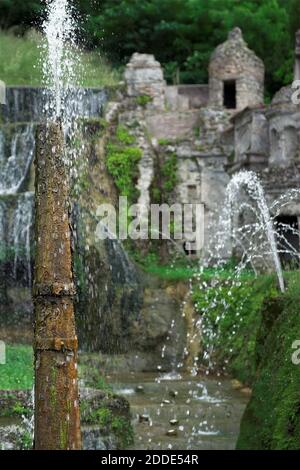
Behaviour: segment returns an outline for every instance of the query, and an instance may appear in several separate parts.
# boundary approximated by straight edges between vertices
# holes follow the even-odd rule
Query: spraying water
[[[98,106],[93,99],[92,94],[82,87],[82,80],[85,73],[81,63],[81,52],[77,44],[77,30],[76,13],[69,0],[47,0],[47,15],[43,25],[43,29],[46,39],[46,43],[42,51],[42,60],[43,80],[46,87],[46,102],[44,108],[44,112],[48,121],[61,121],[65,139],[65,149],[64,162],[68,169],[68,176],[70,185],[75,193],[81,175],[86,171],[87,161],[84,155],[85,146],[82,141],[80,117],[89,117],[93,112],[97,115]]]
[[[269,243],[280,288],[283,293],[284,291],[284,283],[281,263],[279,258],[275,236],[275,233],[271,218],[269,209],[267,205],[263,188],[257,176],[254,172],[246,171],[242,171],[233,176],[233,177],[227,188],[227,198],[225,212],[226,220],[226,224],[230,224],[231,209],[236,202],[242,188],[245,188],[249,196],[257,205],[259,212],[259,216],[261,220]]]
[[[43,63],[43,71],[44,81],[50,92],[49,101],[47,105],[48,116],[53,120],[60,118],[64,120],[68,119],[68,107],[66,102],[69,90],[76,82],[75,52],[76,46],[75,38],[76,38],[75,24],[72,14],[72,10],[68,0],[47,0],[47,17],[43,24],[43,29],[46,39],[46,57]]]
[[[195,276],[197,285],[202,294],[198,307],[201,311],[201,315],[196,325],[200,335],[206,339],[202,357],[209,370],[214,370],[214,353],[222,343],[222,323],[227,318],[232,320],[232,339],[238,333],[248,303],[251,299],[251,289],[243,289],[247,283],[247,279],[257,275],[259,270],[266,271],[270,270],[270,262],[275,268],[280,289],[284,291],[284,280],[280,256],[283,256],[283,262],[287,259],[289,263],[286,267],[291,268],[299,265],[300,258],[297,241],[300,237],[299,227],[284,224],[278,219],[282,214],[290,213],[293,201],[300,200],[300,189],[293,189],[282,195],[268,206],[262,185],[257,175],[249,171],[242,171],[234,175],[227,188],[224,206],[220,211],[216,230],[214,225],[215,235],[210,241],[207,258],[200,266],[199,271]],[[229,262],[233,252],[237,254],[239,261],[233,265]],[[213,277],[205,279],[205,270],[208,266],[213,272]],[[291,234],[294,238],[294,244],[290,240]],[[194,364],[197,371],[197,357]]]

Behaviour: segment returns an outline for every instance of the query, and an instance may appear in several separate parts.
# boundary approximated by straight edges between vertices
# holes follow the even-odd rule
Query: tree
[[[29,26],[33,26],[40,14],[43,8],[42,2],[38,0],[33,1],[15,0],[0,0],[0,28],[9,28],[13,26],[21,26],[25,28]]]
[[[300,27],[300,0],[141,0],[95,0],[91,2],[84,0],[73,0],[80,17],[83,43],[86,48],[97,48],[103,53],[117,66],[126,63],[134,51],[153,53],[164,66],[168,80],[172,81],[175,71],[180,70],[180,78],[183,83],[200,83],[207,82],[207,71],[210,54],[216,46],[226,39],[229,30],[236,26],[241,27],[245,38],[251,48],[264,60],[266,67],[266,85],[270,96],[283,85],[288,83],[292,80],[294,32]],[[34,23],[34,18],[43,10],[44,1],[0,0],[0,18],[2,18],[2,28],[19,25],[30,26]]]

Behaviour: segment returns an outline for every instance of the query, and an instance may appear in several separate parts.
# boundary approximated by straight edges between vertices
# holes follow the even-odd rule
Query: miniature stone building
[[[247,45],[243,38],[240,28],[236,28],[228,34],[228,40],[216,48],[211,57],[209,68],[209,102],[210,106],[223,107],[230,109],[242,109],[248,106],[253,106],[263,103],[264,97],[264,64]]]
[[[160,109],[164,109],[165,90],[166,84],[164,80],[163,72],[160,63],[156,61],[153,55],[135,53],[131,58],[130,62],[127,64],[124,77],[127,84],[127,92],[129,96],[149,96],[152,100],[152,107]]]

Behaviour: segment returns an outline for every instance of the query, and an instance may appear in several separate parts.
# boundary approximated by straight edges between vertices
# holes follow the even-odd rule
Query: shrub
[[[106,150],[107,155],[106,160],[106,165],[109,172],[113,178],[121,196],[127,196],[129,204],[133,204],[138,198],[139,193],[136,187],[136,183],[139,175],[139,171],[138,164],[142,156],[142,152],[139,148],[132,146],[135,142],[135,137],[128,133],[127,129],[123,126],[118,126],[115,135],[108,144]]]

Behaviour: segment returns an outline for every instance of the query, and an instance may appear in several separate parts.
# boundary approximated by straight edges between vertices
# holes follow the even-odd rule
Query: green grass
[[[191,279],[198,271],[198,268],[188,267],[175,267],[173,268],[169,266],[163,266],[151,265],[144,268],[147,273],[152,274],[164,280],[178,281],[182,280],[182,281]]]
[[[219,269],[213,268],[206,268],[200,271],[199,260],[191,260],[186,257],[179,256],[172,264],[162,265],[158,264],[158,259],[156,255],[151,253],[141,259],[133,253],[132,256],[135,261],[140,264],[144,271],[150,274],[152,274],[164,280],[184,281],[194,279],[195,283],[199,280],[209,282],[216,278],[220,281],[235,278],[235,273],[234,268],[229,265]],[[246,281],[255,279],[254,272],[245,270],[241,274],[240,279]]]
[[[38,47],[42,45],[43,37],[34,31],[30,31],[25,37],[17,37],[9,32],[0,31],[0,79],[5,82],[8,86],[26,85],[31,86],[42,86],[41,53],[41,49]],[[78,63],[81,63],[84,73],[81,82],[82,86],[90,87],[111,86],[116,86],[121,78],[118,70],[113,70],[105,60],[96,52],[83,53],[79,54]]]
[[[33,376],[34,372],[33,363],[33,351],[31,346],[13,344],[15,345],[6,345],[6,365],[0,365],[0,390],[22,390],[31,389],[33,385]],[[102,390],[108,393],[112,391],[111,387],[107,384],[95,366],[95,357],[91,354],[86,354],[82,353],[79,358],[79,376],[85,381],[87,386]],[[13,412],[17,413],[17,409]],[[24,409],[22,413],[24,415]]]
[[[12,346],[7,344],[6,349],[6,365],[0,365],[0,390],[20,390],[31,389],[33,385],[33,354],[31,346],[17,345]]]

